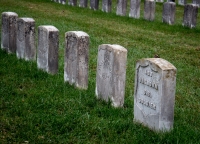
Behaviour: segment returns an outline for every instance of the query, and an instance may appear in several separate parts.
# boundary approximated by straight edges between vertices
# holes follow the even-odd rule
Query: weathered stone
[[[199,7],[200,7],[200,0],[193,0],[193,2],[191,2]]]
[[[17,25],[17,21],[18,15],[16,13],[12,12],[3,12],[2,15],[2,25],[1,42],[1,47],[2,49],[7,51],[9,53],[15,53],[16,51],[16,41]]]
[[[112,9],[111,4],[112,6],[112,0],[102,0],[102,11],[106,12],[108,12],[106,13],[111,12],[111,7]]]
[[[77,0],[68,0],[68,5],[75,6],[77,6]]]
[[[130,10],[129,17],[138,18],[140,18],[140,6],[141,0],[131,0],[130,5]]]
[[[99,0],[90,0],[90,9],[94,10],[98,10],[99,8]]]
[[[174,114],[175,95],[176,79],[176,69],[172,64],[165,60],[160,58],[148,58],[146,59],[142,59],[137,62],[136,67],[135,83],[134,104],[134,120],[137,122],[141,123],[146,126],[147,126],[151,129],[158,131],[168,131],[172,129],[173,128]]]
[[[184,7],[184,11],[183,22],[183,26],[189,27],[192,28],[196,27],[197,19],[198,10],[198,6],[195,4],[186,4]]]
[[[88,88],[88,72],[89,46],[89,36],[87,33],[80,31],[70,31],[65,33],[65,55],[64,76],[64,80],[65,82],[69,82],[72,86],[74,83],[77,88],[86,89]]]
[[[30,18],[19,18],[17,21],[17,43],[16,54],[18,58],[21,58],[27,60],[36,60],[36,54],[35,37],[35,23],[34,19]]]
[[[146,20],[153,21],[155,17],[155,1],[153,0],[145,0],[144,5],[144,19]]]
[[[117,9],[116,14],[121,16],[125,16],[126,15],[127,5],[127,0],[117,0]]]
[[[156,0],[156,2],[160,2],[163,3],[165,1],[163,0]]]
[[[96,89],[95,91],[97,98],[107,101],[110,99],[114,107],[122,107],[124,103],[125,86],[126,70],[127,50],[123,47],[119,45],[118,45],[103,44],[99,46],[98,51],[97,73],[96,78]]]
[[[185,5],[187,2],[187,0],[178,0],[178,4],[181,5]]]
[[[165,2],[163,5],[163,9],[162,20],[163,22],[171,25],[174,24],[175,16],[176,7],[176,3],[172,2]]]
[[[57,28],[53,26],[43,25],[45,26],[39,26],[38,29],[38,41],[37,58],[37,66],[38,68],[43,70],[47,72],[52,74],[56,74],[58,71],[58,57],[59,39],[59,32]]]
[[[81,7],[86,8],[87,6],[88,1],[86,0],[80,0],[79,7]]]

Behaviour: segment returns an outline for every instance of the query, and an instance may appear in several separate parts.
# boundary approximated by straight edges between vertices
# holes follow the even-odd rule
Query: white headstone
[[[131,0],[130,5],[130,10],[129,17],[138,18],[140,18],[140,6],[141,0]]]
[[[35,36],[35,23],[34,19],[30,18],[19,18],[17,21],[17,45],[16,54],[18,58],[21,58],[27,60],[36,60],[36,53]]]
[[[163,3],[165,1],[163,0],[156,0],[156,2],[160,2]]]
[[[9,53],[15,53],[16,51],[16,41],[17,25],[17,21],[18,15],[16,13],[12,12],[3,12],[2,15],[2,24],[1,41],[1,47],[4,51],[5,50]]]
[[[69,82],[72,86],[74,83],[77,88],[86,89],[88,88],[88,68],[89,50],[89,36],[87,33],[80,31],[70,31],[65,33],[65,54],[64,76],[64,80],[65,82]]]
[[[187,2],[187,0],[178,0],[178,4],[181,5],[185,5]]]
[[[59,32],[57,28],[53,26],[43,25],[45,26],[39,26],[38,29],[38,41],[37,58],[37,66],[38,68],[43,70],[47,72],[52,74],[56,74],[58,71],[58,58],[59,40]]]
[[[111,8],[112,2],[112,0],[102,0],[102,11],[104,12],[108,12],[106,13],[111,12],[112,6]]]
[[[182,25],[187,27],[192,28],[196,27],[197,19],[198,10],[198,6],[195,4],[187,4],[184,6],[184,10],[183,23]]]
[[[165,60],[160,58],[149,58],[145,59],[142,59],[138,61],[137,60],[136,69],[135,82],[134,105],[134,120],[144,125],[149,127],[151,129],[158,131],[168,131],[172,129],[173,128],[174,114],[175,95],[176,79],[176,69],[172,64]]]
[[[174,24],[175,16],[176,7],[176,3],[172,2],[165,2],[163,5],[163,9],[162,20],[163,22],[171,25]]]
[[[144,5],[144,19],[146,20],[153,21],[155,18],[155,1],[153,0],[145,0]]]
[[[125,86],[126,70],[127,50],[123,47],[119,45],[118,45],[103,44],[99,46],[98,51],[97,71],[96,80],[96,89],[95,91],[97,98],[107,101],[110,99],[114,107],[122,107],[124,103]]]
[[[117,0],[117,9],[116,14],[121,16],[125,16],[126,14],[127,4],[127,0]]]

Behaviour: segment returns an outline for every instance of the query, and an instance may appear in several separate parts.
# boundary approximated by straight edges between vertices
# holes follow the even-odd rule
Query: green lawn
[[[0,13],[7,11],[12,11],[17,13],[21,17],[30,17],[36,20],[36,28],[40,25],[52,25],[58,28],[60,33],[59,54],[59,71],[57,75],[50,75],[37,69],[36,62],[27,62],[23,60],[18,60],[14,54],[9,55],[0,49],[0,137],[0,143],[105,143],[194,143],[192,144],[200,143],[200,19],[200,11],[198,14],[197,27],[193,29],[186,28],[182,26],[183,14],[183,7],[177,5],[175,25],[171,26],[162,23],[162,3],[156,3],[156,19],[152,22],[143,20],[143,0],[141,4],[141,19],[128,18],[128,13],[126,17],[116,16],[115,12],[116,8],[116,1],[113,1],[113,12],[109,13],[105,13],[101,11],[101,3],[99,11],[93,11],[88,8],[82,8],[63,5],[47,0],[0,0]],[[156,133],[143,126],[133,122],[133,103],[134,85],[135,67],[137,59],[154,57],[155,54],[172,63],[177,69],[177,80],[175,102],[174,128],[171,132],[165,133]],[[97,56],[97,49],[100,44],[119,44],[128,49],[125,101],[124,108],[113,108],[110,103],[108,104],[103,101],[97,100],[95,96],[95,87]],[[64,35],[66,31],[82,30],[90,35],[89,66],[89,86],[88,90],[78,90],[64,82],[63,74],[64,62]]]

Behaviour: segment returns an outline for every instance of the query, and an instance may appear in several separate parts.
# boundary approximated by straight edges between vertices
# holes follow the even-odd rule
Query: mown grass
[[[101,11],[101,6],[99,11],[93,11],[88,8],[82,8],[63,5],[46,0],[0,0],[0,12],[11,11],[18,13],[19,17],[31,17],[35,19],[37,28],[40,25],[53,25],[59,29],[60,33],[59,58],[59,71],[57,75],[50,75],[37,69],[36,62],[27,62],[23,60],[18,60],[14,54],[9,55],[0,49],[0,94],[1,98],[0,113],[0,143],[104,143],[200,143],[199,134],[200,136],[200,71],[200,22],[198,18],[197,28],[193,29],[182,27],[183,6],[176,6],[176,21],[175,25],[171,26],[162,23],[162,3],[156,3],[156,19],[152,22],[145,21],[143,18],[143,0],[141,4],[141,18],[136,20],[127,16],[123,17],[115,15],[116,8],[114,5],[116,1],[113,2],[113,12],[107,14]],[[159,133],[153,132],[147,128],[133,122],[133,102],[134,84],[135,64],[138,59],[153,57],[156,54],[172,63],[177,69],[177,80],[174,123],[174,128],[171,132],[165,133]],[[104,43],[118,44],[123,46],[128,49],[128,53],[125,100],[124,108],[113,108],[110,104],[96,99],[95,94],[95,86],[97,55],[97,49],[99,45]],[[64,82],[63,74],[64,48],[64,32],[78,30],[84,31],[90,35],[90,52],[89,69],[89,86],[88,90],[78,90]]]

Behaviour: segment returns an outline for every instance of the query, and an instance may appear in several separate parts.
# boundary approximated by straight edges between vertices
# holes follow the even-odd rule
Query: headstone
[[[178,4],[181,5],[185,5],[187,2],[187,0],[178,0]]]
[[[198,5],[196,6],[200,7],[200,0],[193,0],[193,2],[191,3]]]
[[[68,5],[75,6],[77,6],[77,0],[68,0]]]
[[[163,0],[156,0],[156,2],[160,2],[163,3],[165,1]]]
[[[108,12],[106,13],[111,12],[112,6],[111,8],[112,2],[112,0],[102,0],[102,11],[104,12]]]
[[[64,80],[65,82],[69,82],[72,86],[74,83],[76,87],[82,89],[87,89],[88,87],[88,68],[89,50],[89,36],[87,33],[80,31],[70,31],[65,33],[65,49],[64,76]]]
[[[122,107],[124,103],[125,86],[126,70],[127,50],[123,47],[119,45],[118,45],[103,44],[99,46],[98,51],[97,71],[96,80],[96,89],[95,91],[97,98],[102,99],[106,101],[111,101],[113,106],[116,107]]]
[[[21,58],[27,60],[36,60],[36,54],[35,37],[35,23],[34,19],[30,18],[19,18],[17,21],[17,43],[16,54],[18,58]]]
[[[86,8],[87,6],[88,1],[86,0],[80,0],[79,8],[80,7]]]
[[[99,0],[90,0],[90,9],[94,10],[98,10],[99,8]]]
[[[127,0],[117,0],[117,9],[116,14],[121,16],[125,16],[126,14],[127,4]]]
[[[52,74],[56,74],[58,71],[58,57],[59,39],[59,32],[57,28],[53,26],[43,25],[45,26],[39,26],[38,29],[38,41],[37,58],[37,66],[38,68],[43,70],[47,72]]]
[[[140,6],[141,0],[131,0],[130,5],[130,10],[129,17],[138,18],[140,18]]]
[[[175,95],[176,79],[176,69],[172,64],[165,60],[160,58],[148,58],[146,59],[142,59],[138,61],[137,60],[136,69],[135,82],[134,105],[134,120],[137,122],[141,123],[146,126],[153,130],[160,131],[168,131],[172,129],[173,128],[174,114]]]
[[[16,51],[16,41],[17,25],[17,21],[18,15],[16,13],[12,12],[3,12],[2,15],[2,24],[1,41],[1,47],[4,51],[5,50],[9,53],[15,53]]]
[[[163,22],[171,25],[174,24],[175,16],[176,7],[176,3],[172,2],[165,2],[163,5],[163,9],[162,20]]]
[[[144,19],[146,20],[153,21],[155,17],[155,1],[153,0],[145,0],[144,3]]]
[[[64,6],[66,4],[66,0],[61,0],[61,2]]]
[[[189,27],[192,28],[196,27],[197,19],[198,10],[198,6],[195,4],[186,4],[184,7],[184,11],[183,22],[183,26]]]

